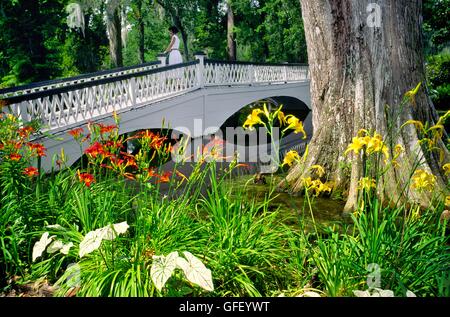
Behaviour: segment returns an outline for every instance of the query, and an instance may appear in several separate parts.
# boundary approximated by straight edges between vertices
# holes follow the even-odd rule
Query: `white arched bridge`
[[[84,126],[89,122],[113,123],[112,115],[114,111],[121,117],[120,134],[146,129],[160,129],[163,124],[172,128],[181,127],[190,131],[193,138],[201,137],[210,127],[220,127],[234,114],[247,105],[266,98],[287,97],[300,101],[304,106],[310,108],[310,92],[309,69],[307,65],[299,64],[270,64],[239,62],[230,62],[206,59],[204,55],[196,55],[196,61],[166,67],[164,58],[150,63],[63,79],[37,83],[24,86],[0,90],[0,98],[7,104],[2,111],[12,113],[26,122],[39,119],[43,126],[43,131],[56,137],[52,138],[42,136],[38,137],[47,149],[47,158],[43,160],[42,167],[48,171],[52,164],[51,159],[63,146],[71,164],[80,157],[80,147],[67,132],[75,128]],[[197,125],[202,122],[202,129]]]

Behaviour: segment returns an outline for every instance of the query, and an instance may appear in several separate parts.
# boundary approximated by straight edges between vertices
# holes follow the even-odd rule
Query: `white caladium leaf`
[[[172,275],[177,265],[177,260],[179,256],[177,251],[170,253],[167,257],[163,256],[153,256],[153,262],[151,268],[150,273],[152,280],[156,287],[159,291],[163,288],[167,281]]]
[[[82,257],[96,250],[100,247],[102,240],[102,238],[103,234],[102,229],[97,229],[97,230],[87,233],[83,240],[80,244],[79,249],[79,256]]]
[[[51,242],[55,236],[53,236],[49,237],[49,233],[47,232],[45,232],[41,237],[39,241],[34,244],[32,255],[32,259],[33,263],[38,257],[40,257],[45,250],[46,248]]]
[[[302,297],[321,297],[321,295],[319,293],[311,291],[308,291],[299,296]]]
[[[47,251],[50,254],[54,253],[62,249],[63,247],[64,246],[62,241],[56,240],[58,241],[54,241],[48,246]]]
[[[356,297],[395,297],[393,291],[389,290],[385,290],[377,288],[371,289],[372,291],[372,293],[370,293],[370,290],[362,291],[353,291]]]
[[[379,297],[395,297],[394,294],[395,293],[391,290],[386,290],[378,289]],[[375,292],[374,293],[375,295]]]
[[[417,297],[416,294],[415,294],[412,292],[408,290],[407,289],[406,296],[407,297]]]
[[[115,224],[111,226],[107,226],[101,229],[103,233],[103,239],[106,240],[114,240],[117,236],[117,234],[123,234],[128,230],[129,226],[126,221],[121,223]]]
[[[104,227],[88,233],[80,244],[80,249],[79,253],[80,257],[90,253],[96,250],[100,247],[102,240],[114,240],[117,236],[117,234],[122,234],[126,232],[129,226],[126,222],[123,222],[118,224],[110,225]]]
[[[214,289],[211,271],[205,267],[205,265],[197,258],[189,252],[185,251],[187,252],[183,252],[184,256],[185,256],[186,260],[180,257],[177,260],[177,266],[182,269],[187,279],[191,282],[199,286],[208,291],[213,291]]]
[[[357,290],[353,291],[354,295],[357,297],[371,297],[371,295],[369,291],[362,291]]]
[[[67,255],[69,252],[69,251],[73,245],[73,244],[71,241],[70,243],[63,245],[64,246],[60,249],[60,253],[65,254],[63,255]]]

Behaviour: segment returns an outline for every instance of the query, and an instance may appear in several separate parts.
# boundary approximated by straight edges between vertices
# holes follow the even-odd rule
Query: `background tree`
[[[60,72],[58,51],[58,47],[61,41],[61,31],[65,22],[64,1],[50,1],[50,2],[39,0],[32,1],[18,0],[5,0],[0,2],[0,27],[1,31],[0,40],[0,73],[2,80],[4,86],[9,86],[36,81],[46,80],[51,78]]]
[[[123,54],[122,31],[122,26],[121,13],[122,5],[120,0],[109,0],[106,4],[106,11],[107,29],[110,47],[110,51],[111,67],[123,67]]]
[[[166,12],[172,19],[173,25],[177,27],[181,34],[184,46],[184,50],[185,60],[189,59],[189,41],[188,31],[191,27],[191,24],[194,20],[193,15],[197,14],[197,8],[198,8],[196,0],[155,0]]]
[[[199,2],[199,13],[196,15],[193,46],[194,51],[204,51],[210,58],[223,59],[227,59],[227,54],[226,50],[227,44],[226,40],[227,36],[226,23],[226,12],[223,12],[221,4],[222,4],[222,0],[203,0]]]
[[[308,157],[304,165],[308,167],[317,164],[324,166],[335,182],[335,191],[343,191],[348,193],[346,211],[353,211],[356,203],[358,182],[363,175],[362,160],[354,156],[350,170],[345,169],[347,158],[344,153],[360,129],[374,130],[387,137],[387,144],[391,149],[397,144],[402,145],[406,151],[401,170],[393,169],[383,176],[380,194],[392,198],[411,199],[427,205],[431,195],[409,191],[402,192],[402,188],[407,182],[410,176],[406,171],[414,170],[412,157],[426,157],[424,168],[433,172],[437,177],[438,188],[446,185],[440,162],[439,152],[427,154],[424,148],[416,147],[419,143],[418,132],[415,126],[408,126],[394,136],[394,131],[398,132],[403,123],[412,119],[433,123],[437,121],[437,114],[425,90],[421,89],[416,97],[415,106],[398,109],[404,94],[421,82],[425,82],[424,59],[422,48],[422,28],[421,24],[422,0],[377,1],[380,7],[373,7],[374,11],[367,10],[374,4],[369,0],[340,1],[336,0],[301,0],[302,10],[305,27],[311,75],[312,79],[311,86],[313,113],[314,135],[310,145]],[[287,179],[294,191],[302,191],[302,166],[298,165],[291,170]],[[449,155],[441,139],[437,145],[448,162]]]
[[[105,6],[105,2],[101,1],[77,2],[80,7],[83,17],[82,28],[75,27],[63,29],[64,44],[61,50],[62,60],[62,75],[66,77],[76,75],[82,73],[88,73],[97,71],[105,67],[104,63],[108,54],[108,48],[109,42],[106,33],[106,27],[104,22]],[[67,10],[69,14],[70,19],[70,10]]]
[[[227,8],[227,43],[228,59],[231,61],[236,61],[237,57],[237,52],[234,27],[235,29],[235,21],[233,7],[232,0],[227,0],[227,4],[226,2]]]

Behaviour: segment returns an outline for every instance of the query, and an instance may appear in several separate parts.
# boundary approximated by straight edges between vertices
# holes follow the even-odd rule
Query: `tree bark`
[[[111,67],[123,67],[123,61],[121,27],[120,6],[118,5],[113,8],[109,8],[107,11],[107,18],[108,22],[107,25],[109,36],[110,49]]]
[[[230,61],[236,61],[237,57],[237,50],[235,37],[234,28],[235,23],[234,18],[234,13],[232,7],[231,0],[227,0],[227,40],[228,56]]]
[[[405,93],[421,82],[425,83],[424,60],[422,49],[421,20],[422,0],[382,0],[375,2],[380,6],[373,11],[367,10],[374,5],[372,0],[301,0],[310,66],[314,133],[305,163],[294,166],[281,186],[287,186],[295,192],[301,191],[303,187],[301,178],[308,176],[308,167],[318,164],[323,165],[335,184],[335,190],[347,196],[345,211],[353,211],[357,202],[358,182],[363,176],[363,160],[352,153],[345,157],[344,152],[360,129],[375,131],[386,137],[386,143],[391,150],[397,144],[401,144],[405,149],[399,169],[390,169],[379,182],[377,191],[381,198],[420,202],[424,207],[430,201],[430,195],[412,191],[406,188],[411,172],[414,168],[413,157],[424,156],[427,162],[420,167],[436,174],[438,187],[445,188],[446,179],[439,161],[439,153],[427,155],[423,147],[418,146],[418,134],[414,126],[408,126],[400,131],[401,124],[412,119],[434,124],[439,118],[424,88],[417,93],[415,106],[409,104],[400,110],[400,105]],[[439,145],[447,162],[449,154],[441,140]],[[345,166],[350,161],[351,167]]]
[[[139,61],[141,64],[145,63],[145,26],[143,14],[143,0],[138,0],[136,6],[136,11],[138,27],[138,36],[139,56]]]

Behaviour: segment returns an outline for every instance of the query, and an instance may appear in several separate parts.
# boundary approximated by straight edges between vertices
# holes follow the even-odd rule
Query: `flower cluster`
[[[252,130],[255,125],[262,125],[269,128],[269,131],[273,127],[275,119],[277,119],[281,127],[286,126],[282,132],[284,133],[289,130],[293,130],[295,134],[303,133],[303,139],[307,139],[307,135],[304,129],[303,124],[298,118],[293,115],[286,115],[281,111],[282,107],[281,105],[276,111],[270,112],[269,111],[266,104],[264,104],[262,109],[254,109],[251,114],[249,114],[243,126],[244,129]],[[264,121],[259,115],[264,115]]]
[[[310,176],[305,178],[301,178],[302,184],[304,188],[305,188],[307,192],[314,192],[315,196],[317,197],[321,194],[326,192],[330,194],[332,192],[333,188],[333,183],[331,182],[327,182],[323,183],[320,179],[313,180]]]
[[[436,184],[436,176],[422,169],[417,169],[412,177],[412,181],[411,188],[418,191],[425,191],[432,192]]]
[[[84,135],[84,128],[77,128],[68,132],[76,141],[80,143],[80,147],[85,147],[83,143],[88,142],[87,148],[83,152],[86,156],[88,160],[88,169],[84,172],[78,171],[78,180],[89,188],[95,181],[95,176],[97,172],[104,171],[111,171],[118,175],[130,180],[142,182],[148,182],[153,179],[157,183],[166,183],[170,182],[173,176],[171,172],[157,173],[153,166],[157,166],[170,156],[171,146],[167,141],[167,137],[160,135],[149,130],[141,131],[128,137],[119,136],[119,129],[118,125],[108,125],[90,122],[87,126],[89,133]],[[134,147],[138,149],[137,153],[128,153],[126,145],[130,143],[134,143]],[[119,123],[119,117],[115,115],[115,122]],[[184,177],[179,172],[175,175]]]
[[[37,176],[40,172],[34,166],[29,166],[31,161],[36,158],[40,158],[46,156],[46,149],[43,144],[29,141],[33,138],[33,134],[37,132],[39,127],[37,123],[33,122],[25,124],[13,115],[0,113],[0,161],[13,167],[13,169],[30,178]]]
[[[358,156],[362,151],[368,156],[374,153],[381,153],[385,156],[386,160],[389,159],[389,152],[388,148],[385,144],[381,135],[375,132],[372,137],[367,130],[362,129],[358,132],[358,136],[353,138],[352,143],[348,147],[344,154],[348,156],[348,153],[352,152]]]

